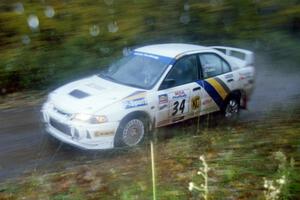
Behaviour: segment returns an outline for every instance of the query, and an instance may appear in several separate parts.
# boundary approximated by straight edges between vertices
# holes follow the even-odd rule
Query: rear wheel
[[[225,117],[226,118],[228,119],[235,118],[233,119],[237,118],[238,114],[239,114],[240,108],[239,97],[236,97],[234,96],[232,97],[227,100],[223,109],[223,113]]]
[[[139,144],[144,140],[146,129],[144,121],[142,118],[131,118],[122,122],[121,123],[117,131],[117,133],[115,139],[115,146],[130,146],[128,147],[134,146]]]

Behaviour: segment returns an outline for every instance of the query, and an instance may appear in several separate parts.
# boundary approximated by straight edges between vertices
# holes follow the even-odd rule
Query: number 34
[[[173,111],[172,116],[175,116],[178,112],[179,110],[181,113],[181,115],[184,111],[185,105],[185,101],[186,101],[184,98],[181,102],[177,101],[174,102],[173,107]]]

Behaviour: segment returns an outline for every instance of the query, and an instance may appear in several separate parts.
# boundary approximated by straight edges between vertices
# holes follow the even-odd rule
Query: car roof
[[[198,51],[210,49],[208,47],[197,45],[188,44],[176,43],[169,43],[167,44],[162,44],[150,45],[142,47],[135,49],[135,51],[152,54],[163,56],[167,57],[174,58],[179,55],[192,51]]]

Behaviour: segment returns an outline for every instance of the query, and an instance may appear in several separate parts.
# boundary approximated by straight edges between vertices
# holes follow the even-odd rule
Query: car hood
[[[93,114],[100,110],[117,102],[125,98],[138,91],[138,89],[115,83],[101,78],[97,76],[93,76],[87,78],[76,81],[63,86],[57,89],[51,93],[49,97],[52,104],[58,109],[68,113],[80,113]]]

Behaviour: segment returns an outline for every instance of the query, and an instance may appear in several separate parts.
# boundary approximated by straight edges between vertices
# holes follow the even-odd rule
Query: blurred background
[[[300,0],[18,0],[0,0],[0,199],[54,199],[58,200],[75,199],[149,199],[152,195],[150,148],[147,144],[130,149],[119,149],[97,152],[81,151],[53,140],[46,136],[40,113],[41,105],[48,91],[73,80],[98,72],[118,57],[125,55],[132,49],[141,46],[158,43],[178,42],[205,45],[225,45],[253,50],[256,55],[256,87],[249,103],[249,109],[242,112],[237,122],[231,123],[215,120],[212,115],[158,130],[155,144],[158,199],[170,200],[183,199],[198,199],[199,195],[188,190],[189,182],[202,183],[197,177],[197,171],[201,165],[199,156],[203,154],[211,170],[208,175],[210,199],[266,199],[265,180],[280,180],[284,176],[287,181],[281,189],[280,199],[299,199],[300,189],[300,66]],[[11,178],[15,178],[14,182],[5,185],[1,183]]]
[[[51,88],[76,78],[94,73],[117,57],[121,56],[133,48],[149,44],[172,42],[182,42],[205,45],[227,45],[250,49],[277,59],[292,60],[300,63],[300,5],[298,0],[200,0],[41,0],[35,1],[31,0],[21,1],[1,0],[0,8],[0,93],[4,94],[19,91]]]

